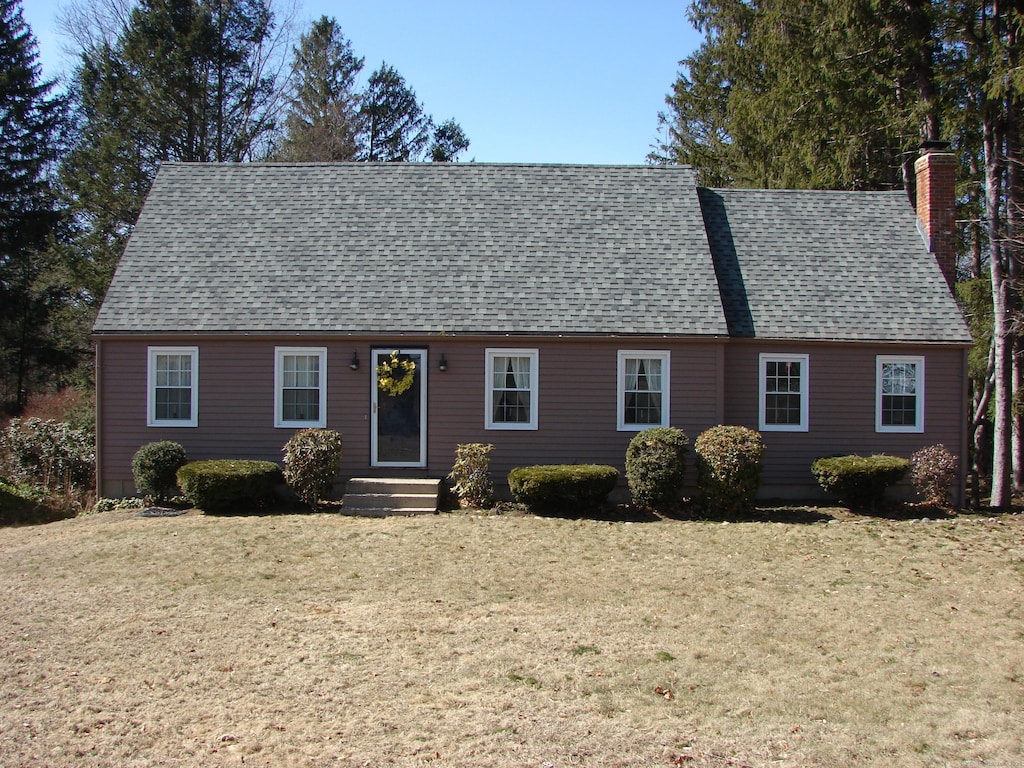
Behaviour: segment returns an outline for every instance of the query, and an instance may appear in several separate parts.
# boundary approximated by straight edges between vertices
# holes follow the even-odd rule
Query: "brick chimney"
[[[949,142],[925,141],[920,147],[921,155],[915,162],[916,186],[916,214],[929,251],[933,253],[951,291],[954,287],[956,274],[955,191],[955,182],[957,162],[956,156],[951,152]]]

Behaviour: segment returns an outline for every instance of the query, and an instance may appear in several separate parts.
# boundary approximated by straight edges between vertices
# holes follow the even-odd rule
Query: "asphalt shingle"
[[[905,192],[866,192],[803,190],[735,190],[700,188],[698,192],[722,293],[723,306],[732,336],[780,339],[970,343],[970,335],[933,256],[927,251]]]
[[[356,164],[171,164],[161,167],[95,324],[96,333],[286,333],[619,334],[861,339],[964,342],[967,330],[915,228],[912,210],[897,194],[697,190],[688,168],[536,165]]]

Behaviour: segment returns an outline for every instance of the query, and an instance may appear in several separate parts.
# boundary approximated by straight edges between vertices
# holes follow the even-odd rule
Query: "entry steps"
[[[406,515],[432,513],[437,512],[441,480],[434,479],[409,478],[351,478],[346,485],[346,491],[343,497],[343,509],[347,512],[363,515]]]

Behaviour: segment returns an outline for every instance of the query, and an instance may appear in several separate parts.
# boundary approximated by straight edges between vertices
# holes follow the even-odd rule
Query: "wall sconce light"
[[[350,370],[359,370],[360,362],[356,351],[354,351],[350,361]]]
[[[444,353],[442,353],[439,361],[438,366],[439,370],[443,372],[447,370],[448,364]]]

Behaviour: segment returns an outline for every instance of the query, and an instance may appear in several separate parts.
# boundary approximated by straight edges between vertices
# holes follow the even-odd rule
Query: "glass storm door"
[[[423,349],[397,349],[384,348],[373,350],[371,449],[372,453],[372,467],[426,467],[426,393],[427,351]],[[392,354],[397,351],[399,362],[414,364],[411,386],[401,392],[389,391],[380,384],[379,366],[392,362]],[[406,374],[404,367],[392,371],[391,382],[400,381]]]

